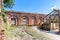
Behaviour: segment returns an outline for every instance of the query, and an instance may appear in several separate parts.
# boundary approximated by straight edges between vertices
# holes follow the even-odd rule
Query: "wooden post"
[[[51,25],[51,17],[49,15],[49,25],[50,29],[48,30],[52,30]]]
[[[60,12],[58,12],[59,16],[58,14],[59,20],[59,35],[60,33],[60,13],[59,15]]]

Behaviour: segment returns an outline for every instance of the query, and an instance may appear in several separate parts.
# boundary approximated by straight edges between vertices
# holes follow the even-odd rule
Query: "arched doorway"
[[[28,17],[27,16],[23,16],[22,19],[22,25],[28,25]]]
[[[16,18],[11,18],[11,23],[12,25],[16,25]]]
[[[17,17],[16,16],[12,16],[11,19],[11,25],[17,25]]]

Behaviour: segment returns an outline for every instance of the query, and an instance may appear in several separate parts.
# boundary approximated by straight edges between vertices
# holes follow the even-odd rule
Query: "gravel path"
[[[60,35],[57,35],[49,33],[44,32],[37,29],[38,28],[33,27],[33,29],[35,29],[40,35],[42,39],[43,40],[60,40]]]
[[[53,34],[44,32],[45,31],[41,31],[39,30],[35,27],[26,28],[26,29],[22,27],[21,29],[21,27],[17,27],[14,31],[13,29],[12,32],[14,34],[11,34],[15,36],[13,37],[8,38],[8,40],[60,40],[60,36],[58,35]]]

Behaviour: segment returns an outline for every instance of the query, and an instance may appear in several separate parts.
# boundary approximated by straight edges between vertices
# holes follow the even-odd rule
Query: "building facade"
[[[6,13],[7,23],[11,25],[39,25],[43,23],[43,20],[44,16],[47,16],[43,14],[38,14],[34,13],[36,14],[32,13],[20,12],[8,11],[6,11]]]
[[[50,31],[51,30],[59,29],[60,19],[59,15],[60,17],[60,10],[58,10],[54,9],[53,11],[49,13],[45,18],[44,16],[44,22],[49,24]],[[46,25],[46,27],[47,27],[47,26]]]
[[[43,17],[46,15],[42,14],[38,14],[34,13],[36,14],[32,13],[20,12],[8,11],[6,11],[6,13],[7,23],[11,25],[38,25],[43,23],[42,20],[43,22]],[[2,1],[4,0],[0,0],[0,17],[1,15],[1,11]],[[0,18],[1,20],[1,16]]]

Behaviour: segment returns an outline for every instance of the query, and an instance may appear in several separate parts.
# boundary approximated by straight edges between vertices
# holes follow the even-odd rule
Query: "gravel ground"
[[[24,27],[16,27],[16,28],[12,30],[11,34],[15,36],[13,36],[8,38],[7,40],[60,40],[60,36],[48,33],[38,30],[36,27],[26,27],[28,28]]]
[[[35,29],[38,33],[42,34],[40,35],[42,40],[60,40],[60,35],[50,34],[52,33],[47,33],[43,31],[41,31],[37,29],[34,27],[32,28]]]

